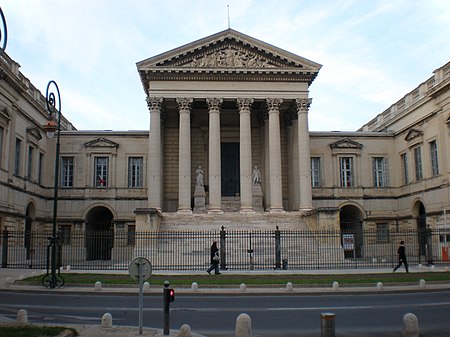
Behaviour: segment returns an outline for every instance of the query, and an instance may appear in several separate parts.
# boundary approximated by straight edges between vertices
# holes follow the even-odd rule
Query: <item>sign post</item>
[[[139,284],[139,335],[142,335],[143,323],[143,281],[149,278],[152,272],[152,266],[149,260],[143,257],[136,257],[129,265],[129,274],[133,279],[138,280]]]

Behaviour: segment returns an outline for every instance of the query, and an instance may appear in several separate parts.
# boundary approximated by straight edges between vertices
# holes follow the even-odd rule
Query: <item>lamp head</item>
[[[55,121],[51,120],[50,119],[43,127],[44,131],[45,131],[48,138],[53,138],[55,133],[57,129],[57,125]]]

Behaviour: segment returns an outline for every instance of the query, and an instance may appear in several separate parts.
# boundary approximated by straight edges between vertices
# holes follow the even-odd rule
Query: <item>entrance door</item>
[[[234,196],[240,192],[240,174],[239,147],[239,143],[221,143],[221,175],[222,179],[221,184],[222,196]]]
[[[105,207],[98,206],[90,210],[87,216],[86,233],[86,260],[111,260],[111,255],[114,242],[113,217],[112,213]]]

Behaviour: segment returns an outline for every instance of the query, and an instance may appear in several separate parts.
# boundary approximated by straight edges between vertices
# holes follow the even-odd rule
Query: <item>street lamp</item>
[[[2,28],[0,31],[0,41],[1,41],[3,37],[3,42],[1,47],[0,47],[3,52],[6,48],[7,42],[7,26],[5,17],[1,8],[0,6],[0,15],[2,24]]]
[[[60,133],[61,111],[61,103],[59,89],[55,81],[52,80],[48,83],[46,93],[46,103],[50,119],[48,123],[43,127],[46,132],[48,138],[53,138],[56,132],[57,137],[56,142],[54,177],[53,208],[52,236],[49,239],[49,244],[47,254],[47,273],[42,280],[43,285],[50,288],[60,287],[64,284],[64,280],[60,275],[58,266],[58,276],[56,272],[57,266],[56,267],[57,261],[57,215],[58,193],[59,169],[60,145]],[[51,260],[51,271],[49,275],[49,257]],[[54,114],[57,114],[57,124],[54,120]],[[56,91],[56,95],[51,89],[52,85]],[[56,103],[59,106],[56,108]]]

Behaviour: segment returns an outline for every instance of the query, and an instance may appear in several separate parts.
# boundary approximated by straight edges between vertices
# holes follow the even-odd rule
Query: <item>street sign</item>
[[[151,262],[147,259],[143,257],[138,257],[134,259],[133,259],[129,265],[129,273],[130,277],[136,280],[145,280],[149,278],[152,272],[152,267]]]

